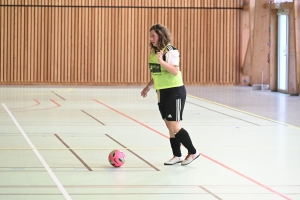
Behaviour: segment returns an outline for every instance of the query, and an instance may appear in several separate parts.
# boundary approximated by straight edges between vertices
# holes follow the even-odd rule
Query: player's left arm
[[[164,61],[162,57],[163,57],[163,51],[157,52],[157,56],[160,63],[167,71],[175,76],[178,74],[179,70],[179,52],[176,50],[171,50],[166,53],[166,61]]]

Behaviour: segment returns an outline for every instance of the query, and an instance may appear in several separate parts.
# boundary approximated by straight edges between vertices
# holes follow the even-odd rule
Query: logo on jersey
[[[152,74],[161,74],[161,68],[160,64],[153,63],[149,63],[149,68]]]

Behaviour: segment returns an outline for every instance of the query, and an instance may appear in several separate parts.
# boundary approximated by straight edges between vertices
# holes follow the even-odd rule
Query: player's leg
[[[169,131],[170,139],[169,138],[173,154],[173,158],[172,158],[168,161],[163,164],[168,165],[174,165],[174,164],[182,162],[183,160],[180,147],[181,147],[181,143],[180,142],[175,136],[175,132],[172,131],[168,126],[168,121],[164,120]]]
[[[161,114],[163,120],[164,120],[167,127],[169,131],[170,139],[169,139],[172,150],[173,156],[171,159],[164,163],[166,165],[174,165],[174,164],[182,162],[183,158],[182,157],[180,146],[181,148],[181,144],[175,136],[175,132],[169,128],[166,118],[166,104],[168,97],[168,95],[169,91],[165,90],[159,90],[158,92],[157,90],[158,100],[158,104],[159,110]]]
[[[169,96],[170,100],[166,107],[166,121],[165,119],[168,128],[170,132],[175,133],[175,138],[187,148],[188,152],[188,154],[185,159],[182,163],[182,165],[186,165],[192,162],[192,161],[200,156],[200,154],[195,148],[190,137],[188,132],[184,129],[181,127],[180,122],[182,119],[183,111],[185,103],[186,98],[186,94],[185,87],[183,86],[176,89],[170,97]]]

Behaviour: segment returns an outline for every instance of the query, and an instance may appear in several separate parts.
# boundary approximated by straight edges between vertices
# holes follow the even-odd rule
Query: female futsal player
[[[162,117],[169,131],[170,138],[170,142],[174,157],[163,164],[168,165],[173,165],[177,163],[181,163],[181,165],[187,165],[200,156],[200,154],[194,147],[187,131],[181,127],[180,122],[182,118],[186,97],[186,90],[182,78],[181,72],[179,68],[179,59],[180,55],[178,50],[170,44],[170,33],[167,28],[160,24],[155,24],[150,29],[150,40],[151,52],[149,58],[149,67],[152,77],[150,81],[142,91],[140,96],[146,97],[153,83],[158,97],[158,106]],[[188,150],[188,154],[185,159],[182,156],[180,148],[181,144]]]

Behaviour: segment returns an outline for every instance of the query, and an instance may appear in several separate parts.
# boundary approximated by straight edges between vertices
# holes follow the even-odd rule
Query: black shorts
[[[181,86],[179,87],[157,90],[158,100],[158,105],[162,118],[162,119],[166,119],[168,121],[178,121],[182,120],[182,117],[185,103],[186,99],[186,91],[185,86]]]

